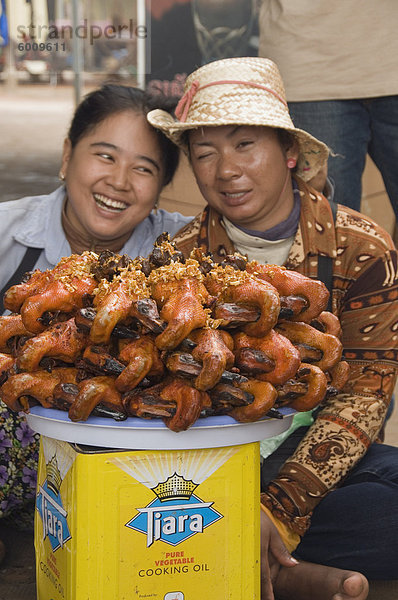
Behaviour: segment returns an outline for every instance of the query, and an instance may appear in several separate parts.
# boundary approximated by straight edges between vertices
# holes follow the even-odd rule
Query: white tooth
[[[122,202],[116,201],[102,195],[98,194],[94,194],[94,198],[106,206],[111,208],[122,209],[126,208],[126,204]]]
[[[226,193],[226,196],[231,198],[235,198],[239,197],[243,195],[243,191],[242,193]]]

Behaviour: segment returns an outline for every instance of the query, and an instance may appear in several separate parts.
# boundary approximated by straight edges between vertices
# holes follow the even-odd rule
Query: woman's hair
[[[276,129],[279,141],[281,145],[284,150],[288,150],[290,148],[294,145],[296,139],[293,133],[287,130],[280,128]]]
[[[114,84],[105,84],[100,88],[86,95],[75,111],[68,133],[72,148],[85,136],[89,134],[96,126],[112,115],[129,110],[145,115],[150,111],[159,108],[172,114],[177,100],[168,98],[162,95],[151,95],[138,88]],[[179,160],[179,149],[159,130],[154,129],[157,135],[163,156],[165,171],[164,185],[170,182],[177,168]]]

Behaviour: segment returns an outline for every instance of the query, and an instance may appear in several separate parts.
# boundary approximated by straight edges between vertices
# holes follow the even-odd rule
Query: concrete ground
[[[67,85],[54,87],[40,85],[34,86],[20,85],[11,90],[0,84],[0,201],[15,199],[23,196],[47,193],[53,190],[59,183],[57,178],[61,157],[62,145],[74,107],[73,88]],[[0,567],[0,600],[36,600],[35,583],[33,537],[32,532],[20,532],[9,526],[2,524],[0,528],[0,538],[5,542],[7,550],[6,558]],[[369,598],[373,600],[398,600],[398,593],[395,587],[388,584],[373,586]],[[386,443],[398,446],[398,409],[396,408],[386,428]],[[186,209],[184,214],[190,214],[189,207],[185,202],[185,198],[177,198],[177,202]]]

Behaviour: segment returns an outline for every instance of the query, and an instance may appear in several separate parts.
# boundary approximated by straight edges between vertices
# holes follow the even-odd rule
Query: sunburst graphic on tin
[[[204,481],[235,453],[235,449],[220,448],[204,454],[201,450],[191,451],[188,456],[183,456],[179,453],[160,453],[147,459],[133,460],[126,458],[116,458],[112,461],[120,468],[152,491],[156,498],[143,508],[136,507],[137,513],[131,520],[126,523],[126,527],[146,535],[148,548],[157,541],[176,546],[195,535],[204,534],[206,529],[224,516],[213,507],[214,501],[204,502],[196,493],[198,486]]]

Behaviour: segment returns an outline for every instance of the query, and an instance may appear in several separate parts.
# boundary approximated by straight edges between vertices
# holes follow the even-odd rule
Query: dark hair
[[[68,137],[73,149],[83,137],[87,135],[99,124],[112,115],[129,110],[146,115],[149,111],[159,108],[172,114],[177,101],[158,94],[152,95],[138,88],[114,84],[106,84],[86,95],[75,111],[68,133]],[[164,185],[170,182],[177,168],[179,160],[179,150],[161,131],[154,129],[158,138],[164,161],[165,172]]]
[[[280,128],[277,128],[276,130],[280,144],[285,151],[292,147],[294,145],[296,138],[293,132]]]

